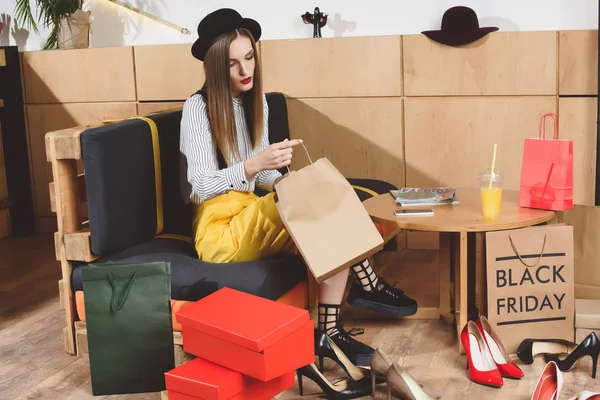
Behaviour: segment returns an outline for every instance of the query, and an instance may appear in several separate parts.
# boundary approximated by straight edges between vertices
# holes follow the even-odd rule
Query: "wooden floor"
[[[2,276],[0,283],[0,400],[58,399],[81,400],[85,399],[124,400],[160,399],[160,393],[92,397],[88,359],[67,355],[63,349],[62,329],[64,325],[64,314],[59,305],[57,283],[60,276],[59,264],[55,261],[52,234],[25,238],[0,238],[0,272]],[[351,318],[361,313],[347,313],[346,328],[363,327],[366,333],[357,339],[382,349],[401,365],[420,383],[442,393],[442,399],[529,399],[544,364],[543,359],[537,359],[532,366],[522,366],[526,377],[520,381],[506,380],[503,388],[495,389],[472,383],[468,378],[464,357],[456,352],[456,334],[452,326],[438,320],[385,320],[355,321]],[[400,281],[399,285],[409,294],[418,276],[422,277],[421,286],[433,288],[425,297],[416,296],[420,303],[432,304],[436,287],[436,253],[429,251],[409,251],[388,255],[378,261],[381,271],[390,282]],[[583,389],[600,391],[600,379],[591,380],[591,361],[587,357],[573,371],[564,373],[564,386],[559,399],[569,399]],[[296,386],[278,396],[280,400],[301,398]],[[326,362],[327,376],[331,380],[343,374],[332,364]],[[318,388],[305,379],[305,395],[318,392]],[[376,399],[385,399],[385,385],[380,385]]]

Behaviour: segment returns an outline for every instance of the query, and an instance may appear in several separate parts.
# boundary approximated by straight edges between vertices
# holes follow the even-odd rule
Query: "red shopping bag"
[[[539,137],[525,139],[523,154],[520,183],[519,204],[522,207],[559,211],[563,211],[573,208],[573,140],[558,139],[558,126],[555,114],[548,113],[541,117]],[[546,117],[551,117],[554,122],[554,134],[552,139],[546,139]]]

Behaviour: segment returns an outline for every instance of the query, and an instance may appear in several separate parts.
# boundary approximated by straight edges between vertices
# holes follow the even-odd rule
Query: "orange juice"
[[[482,210],[485,219],[494,219],[499,216],[502,199],[502,188],[496,188],[482,187],[481,190]]]

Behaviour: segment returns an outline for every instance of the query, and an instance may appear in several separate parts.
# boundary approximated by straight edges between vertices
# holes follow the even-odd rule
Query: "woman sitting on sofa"
[[[195,247],[199,258],[208,262],[223,263],[259,260],[283,252],[293,252],[295,247],[281,220],[275,203],[273,190],[278,181],[286,178],[276,170],[291,165],[293,147],[301,142],[293,139],[269,145],[268,125],[268,107],[262,89],[262,80],[255,41],[261,37],[261,27],[255,20],[242,18],[235,10],[221,9],[206,16],[198,26],[199,37],[192,47],[193,56],[204,62],[206,79],[203,88],[185,102],[181,124],[180,151],[187,160],[186,182],[187,190],[186,199],[194,204],[194,219]],[[348,269],[319,284],[319,331],[326,332],[355,365],[367,365],[374,349],[352,338],[343,328],[339,320],[339,312],[348,276]],[[397,316],[411,315],[417,311],[416,302],[404,295],[402,291],[392,287],[375,274],[367,259],[351,268],[356,281],[348,298],[369,305],[369,309]],[[255,185],[270,192],[267,196],[259,197],[254,194]],[[219,158],[226,167],[219,169]]]

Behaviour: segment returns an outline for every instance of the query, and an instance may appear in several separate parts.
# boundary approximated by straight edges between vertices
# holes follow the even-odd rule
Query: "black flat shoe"
[[[349,380],[356,381],[360,381],[365,379],[369,380],[371,373],[370,369],[354,365],[342,351],[329,337],[326,333],[315,330],[315,354],[319,360],[319,371],[323,373],[323,362],[325,358],[329,358],[342,368],[346,374]],[[376,379],[376,383],[382,383],[386,381],[386,377],[380,374],[377,374]]]
[[[545,357],[546,362],[554,361],[562,372],[569,371],[576,366],[577,362],[582,358],[589,355],[592,359],[592,378],[595,379],[598,359],[600,352],[600,341],[595,333],[591,332],[570,354],[564,352],[557,354],[545,354],[544,359]]]
[[[369,379],[365,381],[358,381],[344,380],[336,384],[333,384],[326,379],[318,370],[315,364],[312,363],[297,370],[298,383],[299,389],[299,394],[303,397],[303,387],[302,378],[306,377],[316,383],[321,388],[328,399],[338,400],[359,398],[370,395],[371,389]]]
[[[534,362],[534,358],[538,355],[545,354],[550,354],[569,353],[577,347],[576,343],[560,339],[537,339],[527,338],[522,341],[517,350],[517,357],[525,364],[531,364]]]
[[[401,317],[413,315],[417,312],[418,306],[415,300],[405,295],[401,289],[390,286],[382,277],[377,277],[377,285],[370,290],[364,290],[358,283],[353,283],[347,301],[351,305],[358,308],[376,312],[396,317]]]

